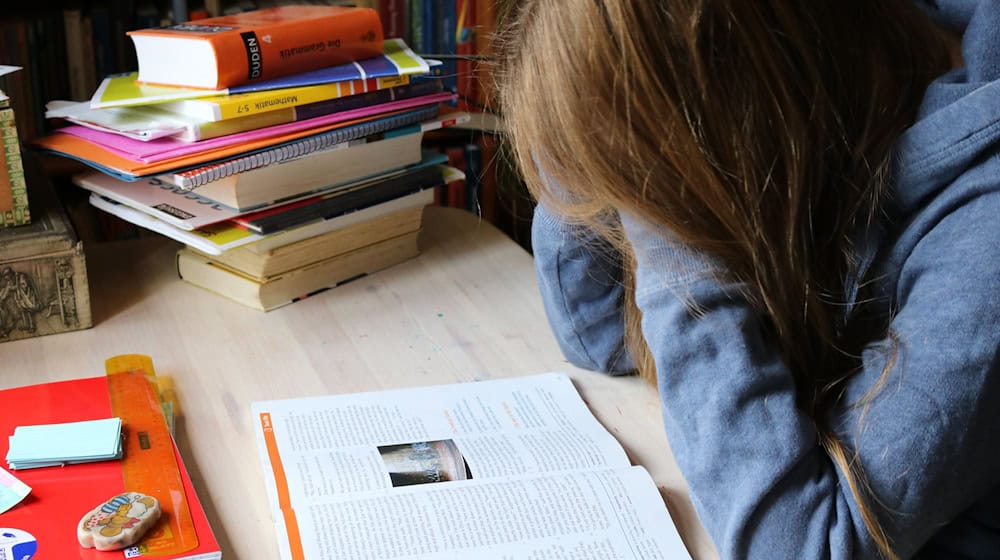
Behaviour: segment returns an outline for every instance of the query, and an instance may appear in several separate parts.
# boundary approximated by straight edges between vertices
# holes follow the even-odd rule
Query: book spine
[[[421,19],[421,25],[423,29],[421,38],[422,40],[421,48],[423,53],[438,53],[437,47],[438,43],[438,28],[439,26],[436,5],[439,0],[421,0],[421,8],[422,12]]]
[[[406,23],[403,5],[404,0],[379,0],[378,8],[383,26],[385,38],[405,38],[406,34],[405,29]]]
[[[116,72],[114,45],[112,30],[111,14],[105,6],[92,8],[90,14],[92,25],[92,33],[96,71],[96,75],[103,78]]]
[[[81,15],[81,40],[77,48],[80,49],[83,61],[83,91],[86,93],[82,100],[86,100],[90,98],[97,87],[97,71],[94,48],[93,35],[93,27],[92,18],[86,14]]]
[[[456,2],[459,0],[439,0],[439,26],[438,33],[439,53],[443,55],[441,70],[441,76],[447,91],[457,92],[457,63],[456,59],[457,51],[458,16]]]
[[[457,8],[458,14],[456,52],[458,56],[455,69],[456,73],[456,92],[459,96],[457,107],[462,110],[481,110],[477,103],[475,70],[476,64],[474,58],[477,54],[475,36],[475,0],[455,0],[459,3]]]
[[[417,123],[435,117],[438,107],[431,107],[334,130],[291,142],[280,147],[263,150],[256,153],[228,160],[211,165],[175,174],[173,178],[176,185],[186,189],[194,189],[206,184],[235,174],[299,157],[320,150],[331,149],[341,144],[393,129]]]
[[[466,194],[466,179],[455,179],[447,183],[446,188],[448,195],[448,205],[455,208],[466,209],[467,205]],[[465,157],[464,146],[451,145],[444,148],[444,152],[448,159],[448,164],[463,171],[465,170]]]
[[[222,0],[205,0],[205,9],[209,17],[217,17],[222,15]]]
[[[208,102],[215,104],[217,108],[216,114],[217,120],[236,118],[292,107],[351,96],[368,91],[384,89],[409,84],[409,76],[396,76],[363,80],[354,80],[287,90],[275,90],[265,95],[258,93],[236,95],[225,99]]]
[[[409,38],[408,43],[421,55],[431,54],[431,51],[425,49],[423,18],[423,12],[422,3],[429,0],[402,0],[407,3],[409,16],[408,20]]]
[[[443,88],[439,81],[433,80],[415,82],[407,85],[358,94],[338,99],[318,102],[301,106],[295,108],[295,120],[305,120],[361,107],[377,105],[383,103],[442,92]]]
[[[492,43],[496,25],[497,9],[496,2],[488,0],[479,0],[472,5],[475,30],[473,40],[475,44],[474,48],[476,56],[488,59],[492,56]],[[473,69],[476,86],[477,105],[481,107],[491,107],[493,94],[490,84],[494,83],[490,80],[488,66],[484,64],[475,64]]]
[[[32,119],[30,130],[33,130],[31,138],[45,134],[45,126],[44,111],[39,111],[37,100],[47,98],[43,87],[45,82],[42,77],[41,72],[44,66],[44,61],[40,64],[26,65],[23,71],[30,81],[32,109],[30,113],[22,114],[22,120]],[[46,54],[39,36],[38,19],[31,19],[23,22],[27,53],[41,61],[45,60]],[[27,55],[23,60],[28,61]]]
[[[84,54],[82,46],[83,39],[82,12],[78,9],[67,9],[63,11],[64,21],[64,30],[66,47],[65,58],[69,78],[72,100],[81,101],[88,99],[93,92],[87,89],[85,79]],[[87,40],[91,40],[88,35]]]

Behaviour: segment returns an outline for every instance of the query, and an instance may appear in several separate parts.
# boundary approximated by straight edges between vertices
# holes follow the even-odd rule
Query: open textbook
[[[631,465],[622,447],[591,413],[566,374],[550,373],[526,377],[376,392],[256,402],[251,407],[281,558],[285,560],[474,558],[479,559],[690,559],[658,490],[645,468]]]

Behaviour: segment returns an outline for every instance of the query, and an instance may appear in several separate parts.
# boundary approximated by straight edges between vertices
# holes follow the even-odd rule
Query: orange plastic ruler
[[[173,441],[164,415],[161,401],[156,388],[156,379],[151,360],[148,356],[134,354],[111,357],[105,362],[112,412],[122,419],[124,433],[122,468],[126,490],[145,493],[158,499],[163,511],[160,522],[142,540],[138,547],[141,554],[151,556],[178,554],[196,548],[198,541],[175,454]]]

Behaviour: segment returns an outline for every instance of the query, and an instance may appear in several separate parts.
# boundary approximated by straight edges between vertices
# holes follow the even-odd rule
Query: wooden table
[[[685,485],[666,443],[656,391],[634,378],[614,378],[573,368],[563,358],[545,320],[530,255],[490,225],[456,209],[428,208],[421,240],[422,256],[270,313],[255,311],[181,281],[175,275],[173,254],[178,245],[160,237],[88,247],[88,261],[94,329],[0,343],[0,386],[5,387],[103,374],[106,357],[135,353],[151,355],[158,375],[172,377],[180,404],[177,440],[227,560],[273,560],[278,554],[251,422],[251,401],[478,380],[559,370],[568,372],[595,414],[625,447],[634,463],[644,465],[656,480],[688,548],[697,559],[717,556],[690,504]]]

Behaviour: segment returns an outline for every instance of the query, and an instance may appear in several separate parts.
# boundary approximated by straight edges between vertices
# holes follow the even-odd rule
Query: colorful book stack
[[[372,9],[322,6],[286,6],[129,33],[137,49],[139,72],[106,77],[89,103],[52,102],[47,116],[71,123],[35,143],[44,150],[79,160],[98,170],[77,176],[74,182],[90,191],[92,205],[186,244],[176,257],[181,278],[250,306],[266,311],[415,256],[423,209],[440,186],[463,177],[442,155],[422,150],[423,133],[469,120],[465,112],[442,114],[441,106],[455,99],[431,73],[435,63],[415,55],[400,38],[385,40],[377,13]]]

